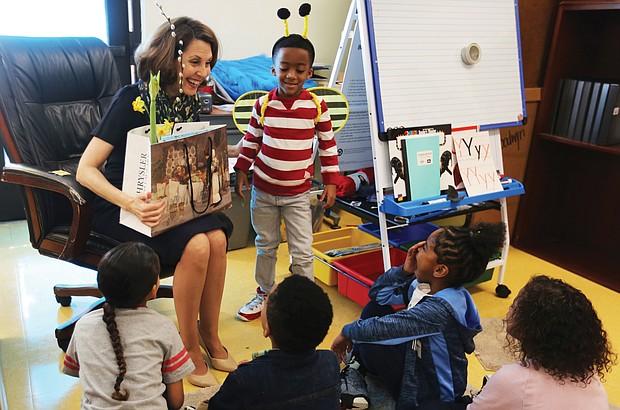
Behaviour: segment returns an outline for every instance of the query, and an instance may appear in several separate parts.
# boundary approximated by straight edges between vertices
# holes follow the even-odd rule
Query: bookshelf
[[[512,242],[514,246],[614,290],[620,291],[620,258],[617,247],[620,242],[620,216],[618,210],[620,195],[617,185],[620,175],[620,145],[600,146],[549,134],[556,88],[560,78],[597,78],[620,81],[620,1],[564,1],[559,6],[545,76],[542,97],[537,117],[524,180],[526,193],[521,199]]]

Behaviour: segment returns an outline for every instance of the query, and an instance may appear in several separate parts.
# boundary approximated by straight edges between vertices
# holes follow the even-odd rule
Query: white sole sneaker
[[[366,399],[362,397],[355,397],[352,404],[353,405],[352,409],[366,409],[370,406],[369,405]]]

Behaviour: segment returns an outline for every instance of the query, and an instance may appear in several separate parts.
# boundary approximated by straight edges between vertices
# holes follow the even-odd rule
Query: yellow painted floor
[[[63,354],[56,344],[54,329],[56,325],[92,303],[93,298],[74,298],[71,307],[60,307],[55,301],[52,290],[54,283],[91,283],[95,281],[94,272],[38,255],[30,246],[25,222],[0,223],[0,362],[4,384],[4,399],[0,388],[0,408],[27,410],[32,409],[78,409],[81,394],[79,380],[59,373]],[[492,280],[470,289],[482,317],[503,317],[516,293],[533,274],[542,273],[563,279],[582,290],[594,303],[616,351],[620,350],[620,317],[618,313],[619,294],[516,249],[511,248],[504,282],[514,293],[507,299],[497,298],[494,293],[497,280],[497,270]],[[237,360],[250,359],[252,352],[270,347],[268,340],[262,337],[259,321],[244,323],[234,318],[237,309],[248,300],[256,286],[253,279],[254,246],[229,252],[228,272],[220,320],[221,338]],[[336,287],[323,286],[330,296],[335,312],[334,323],[321,347],[328,348],[342,326],[358,317],[362,308],[339,294]],[[605,384],[611,404],[620,404],[620,369],[616,368],[608,376]],[[475,357],[470,356],[470,384],[477,386],[486,372]],[[171,299],[150,301],[150,307],[173,319],[175,315]],[[279,250],[278,282],[288,274],[288,255],[284,243]],[[217,379],[222,382],[227,374],[214,370]],[[185,383],[185,392],[197,389]]]

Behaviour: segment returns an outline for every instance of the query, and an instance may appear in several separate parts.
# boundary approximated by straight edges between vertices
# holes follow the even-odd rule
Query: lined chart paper
[[[373,76],[380,132],[384,132],[389,128],[421,126],[449,123],[454,127],[477,125],[484,129],[518,125],[525,115],[525,104],[520,57],[517,8],[516,0],[366,0],[366,6],[370,48],[373,64]],[[481,61],[472,65],[464,64],[460,52],[471,43],[477,43],[481,50]]]

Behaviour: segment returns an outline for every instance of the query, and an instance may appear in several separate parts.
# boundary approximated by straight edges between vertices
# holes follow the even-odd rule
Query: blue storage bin
[[[421,223],[423,224],[409,225],[403,227],[388,229],[388,241],[391,246],[396,247],[401,247],[401,245],[415,243],[426,239],[433,232],[439,228],[437,225],[430,223]],[[380,231],[379,226],[373,223],[367,223],[358,225],[359,229],[380,238]]]

